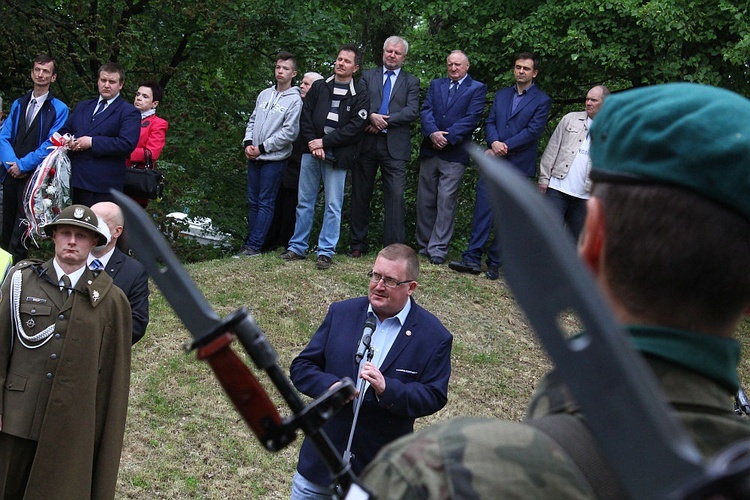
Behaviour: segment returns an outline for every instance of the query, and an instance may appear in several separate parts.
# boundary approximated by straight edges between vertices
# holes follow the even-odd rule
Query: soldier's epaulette
[[[24,259],[15,264],[12,268],[10,268],[3,279],[3,285],[5,282],[15,271],[19,270],[23,270],[27,268],[32,268],[32,266],[37,266],[43,264],[44,261],[37,259]],[[0,289],[0,301],[4,300],[3,299],[3,295]]]
[[[33,265],[39,265],[44,263],[44,261],[39,259],[24,259],[15,264],[14,267],[16,269],[23,269]]]

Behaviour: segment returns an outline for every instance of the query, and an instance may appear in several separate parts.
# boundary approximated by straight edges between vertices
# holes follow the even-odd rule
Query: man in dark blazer
[[[311,397],[318,397],[345,377],[366,382],[358,418],[354,423],[354,405],[346,405],[322,427],[340,453],[344,454],[353,426],[354,432],[350,450],[353,455],[350,466],[357,475],[372,460],[381,447],[399,437],[412,432],[415,419],[435,413],[446,404],[452,342],[452,336],[438,319],[417,304],[412,297],[419,274],[419,259],[411,248],[403,244],[391,244],[379,253],[371,270],[368,297],[361,297],[332,304],[325,319],[308,345],[292,363],[290,370],[291,378],[298,390]],[[332,495],[332,478],[309,438],[302,443],[292,489],[291,499],[307,498],[312,495]],[[360,361],[355,359],[368,315],[376,325],[371,337],[372,359],[367,355]]]
[[[350,230],[351,242],[351,257],[359,258],[368,251],[367,236],[371,212],[371,204],[377,171],[380,166],[384,198],[384,215],[383,246],[405,242],[405,205],[404,194],[406,183],[406,165],[411,155],[410,124],[419,117],[419,79],[403,70],[402,66],[408,52],[408,42],[401,37],[392,36],[385,40],[383,47],[383,66],[365,71],[361,80],[366,84],[370,101],[369,121],[361,147],[358,167],[352,170],[352,188]]]
[[[470,64],[465,52],[455,50],[447,58],[448,77],[432,80],[421,113],[422,132],[424,136],[420,154],[421,158],[417,200],[417,242],[420,254],[428,256],[433,264],[444,264],[453,233],[458,188],[469,159],[465,146],[469,141],[483,113],[486,96],[486,85],[472,79],[468,72]]]
[[[525,176],[533,179],[536,174],[536,162],[538,141],[546,125],[552,100],[533,82],[537,75],[539,62],[534,54],[526,52],[517,54],[514,67],[515,85],[499,90],[496,94],[486,122],[485,136],[488,147],[486,154],[505,158]],[[494,223],[490,201],[482,178],[477,182],[475,206],[468,250],[464,251],[462,261],[453,261],[448,264],[450,268],[457,271],[477,274],[481,273],[481,258]],[[494,240],[488,251],[486,277],[490,279],[498,279],[501,260],[499,245]]]
[[[125,176],[125,161],[136,146],[140,137],[141,114],[135,107],[119,95],[124,83],[124,70],[118,63],[108,62],[99,68],[98,77],[99,98],[79,102],[60,132],[74,136],[69,145],[72,170],[71,177],[71,191],[73,203],[90,206],[101,201],[113,201],[109,190],[123,191]]]
[[[121,209],[117,204],[110,202],[100,202],[90,207],[100,220],[104,222],[109,230],[110,239],[106,245],[95,247],[91,252],[88,259],[88,266],[93,270],[105,270],[113,280],[114,284],[124,292],[128,299],[131,307],[133,331],[132,338],[132,344],[136,343],[144,336],[146,328],[149,322],[149,298],[148,275],[146,269],[141,263],[125,254],[116,246],[118,238],[122,235],[124,228],[124,219]]]

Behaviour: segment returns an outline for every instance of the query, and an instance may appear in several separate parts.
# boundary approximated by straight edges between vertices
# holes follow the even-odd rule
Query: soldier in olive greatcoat
[[[106,272],[92,271],[85,265],[90,251],[96,245],[106,244],[107,238],[93,211],[81,204],[65,208],[56,220],[43,228],[55,243],[55,257],[47,262],[24,260],[10,270],[3,284],[0,302],[0,381],[3,391],[0,407],[0,494],[4,498],[108,499],[114,496],[125,425],[129,386],[132,322],[128,299]]]

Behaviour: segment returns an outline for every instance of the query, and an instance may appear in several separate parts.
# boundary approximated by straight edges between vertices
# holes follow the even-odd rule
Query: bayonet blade
[[[164,296],[195,340],[201,340],[214,333],[222,326],[222,320],[210,305],[185,270],[168,244],[146,212],[135,202],[123,193],[112,191],[113,196],[123,212],[127,222],[127,231],[137,251],[137,257],[161,291]]]

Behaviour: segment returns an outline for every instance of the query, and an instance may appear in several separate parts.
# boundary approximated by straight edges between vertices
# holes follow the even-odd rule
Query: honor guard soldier
[[[0,404],[0,497],[5,498],[45,498],[110,499],[114,496],[125,425],[129,386],[132,322],[128,299],[106,272],[91,271],[85,263],[93,246],[106,244],[107,238],[94,212],[84,205],[74,205],[64,209],[55,221],[43,227],[55,243],[55,256],[47,262],[24,260],[11,269],[3,284],[0,302],[0,383],[4,391]]]

